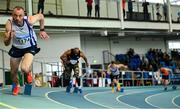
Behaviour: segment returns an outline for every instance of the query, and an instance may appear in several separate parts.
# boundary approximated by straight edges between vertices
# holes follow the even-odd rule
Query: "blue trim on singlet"
[[[118,68],[110,68],[111,72],[115,73],[116,71],[117,73]]]
[[[34,37],[33,36],[33,32],[32,28],[31,28],[29,23],[28,20],[28,15],[26,20],[25,18],[24,20],[26,23],[29,31],[29,35],[31,40],[30,41],[31,46],[33,46],[33,45],[32,38],[35,44],[36,46],[37,44],[37,43]]]

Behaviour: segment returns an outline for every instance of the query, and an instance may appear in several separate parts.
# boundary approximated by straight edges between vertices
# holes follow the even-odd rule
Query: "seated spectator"
[[[59,87],[59,82],[60,80],[58,76],[57,77],[57,72],[53,72],[52,77],[51,86],[54,87]]]
[[[132,72],[125,72],[124,79],[124,85],[127,86],[131,86],[132,76]]]
[[[97,88],[98,84],[98,75],[96,71],[94,72],[93,73],[93,86],[96,86]]]
[[[173,73],[180,74],[180,66],[176,66],[175,72]]]
[[[101,73],[101,77],[104,78],[106,78],[106,71],[102,71]]]
[[[177,22],[178,21],[179,23],[180,19],[180,12],[178,12]]]
[[[34,83],[35,81],[35,87],[41,87],[42,86],[42,82],[39,74],[35,74]]]
[[[137,72],[134,72],[134,80],[136,80],[136,86],[141,86],[142,84],[142,71],[141,73],[140,69],[139,67]]]

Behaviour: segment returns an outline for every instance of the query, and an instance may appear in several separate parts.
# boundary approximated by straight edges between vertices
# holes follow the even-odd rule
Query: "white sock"
[[[78,89],[81,89],[81,86],[79,86]]]

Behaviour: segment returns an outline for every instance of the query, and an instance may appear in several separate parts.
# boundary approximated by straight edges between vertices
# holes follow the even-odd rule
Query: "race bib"
[[[18,38],[16,39],[19,44],[24,45],[31,40],[30,39],[29,37],[27,38],[25,38],[21,39],[23,38]]]
[[[75,64],[79,61],[77,60],[70,60],[70,63],[74,65]]]

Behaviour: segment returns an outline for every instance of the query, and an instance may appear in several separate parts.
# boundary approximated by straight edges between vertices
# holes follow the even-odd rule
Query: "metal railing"
[[[61,64],[58,63],[60,62],[46,62],[36,61],[36,59],[33,63],[33,70],[32,68],[34,80],[34,84],[36,87],[36,82],[37,80],[40,81],[41,85],[38,86],[40,86],[49,87],[47,86],[56,87],[62,86],[62,87],[66,86],[64,85],[66,78],[64,78],[62,74],[63,72],[63,68]],[[155,72],[149,71],[120,71],[119,80],[119,82],[123,84],[123,86],[143,86],[152,85],[150,86],[158,85],[157,81],[155,78]],[[110,86],[111,80],[110,81],[110,76],[111,75],[107,74],[106,70],[102,69],[89,69],[91,70],[90,72],[92,73],[87,72],[87,70],[86,68],[82,68],[80,69],[81,79],[81,86],[86,87],[90,87],[88,86],[95,87],[101,87]],[[1,54],[0,59],[0,83],[3,82],[6,86],[5,79],[5,72],[10,71],[9,61],[7,61],[10,57],[9,58],[8,53],[6,50],[0,49]],[[180,85],[180,74],[176,73],[178,74],[170,74],[170,80],[179,85]]]
[[[103,58],[103,62],[104,66],[105,64],[109,64],[111,61],[115,61],[115,55],[113,54],[108,50],[103,50],[105,51],[102,51]]]
[[[47,15],[52,15],[52,14],[56,16],[60,15],[61,16],[86,17],[87,15],[87,6],[85,0],[46,0],[44,4],[44,14]],[[120,19],[120,8],[121,8],[119,0],[100,0],[100,18],[111,18]],[[148,6],[149,19],[148,21],[165,21],[168,19],[165,19],[163,8],[164,4],[159,4],[159,12],[162,16],[163,17],[159,20],[157,18],[157,8],[155,3],[150,3]],[[133,20],[136,20],[143,21],[143,11],[142,2],[133,2]],[[173,21],[179,21],[178,16],[179,10],[179,6],[175,5],[171,5],[171,16]],[[25,1],[17,0],[11,0],[10,3],[10,10],[12,10],[14,6],[18,5],[24,7],[26,10],[27,8],[27,4],[26,0]],[[38,5],[38,0],[32,0],[32,11],[34,14],[37,13]],[[1,2],[0,9],[2,11],[6,11],[6,5],[6,0],[2,0]],[[126,2],[126,6],[125,11],[126,11],[126,15],[125,19],[130,20],[129,17],[128,2]],[[95,6],[93,2],[92,9],[92,17],[95,17]]]

